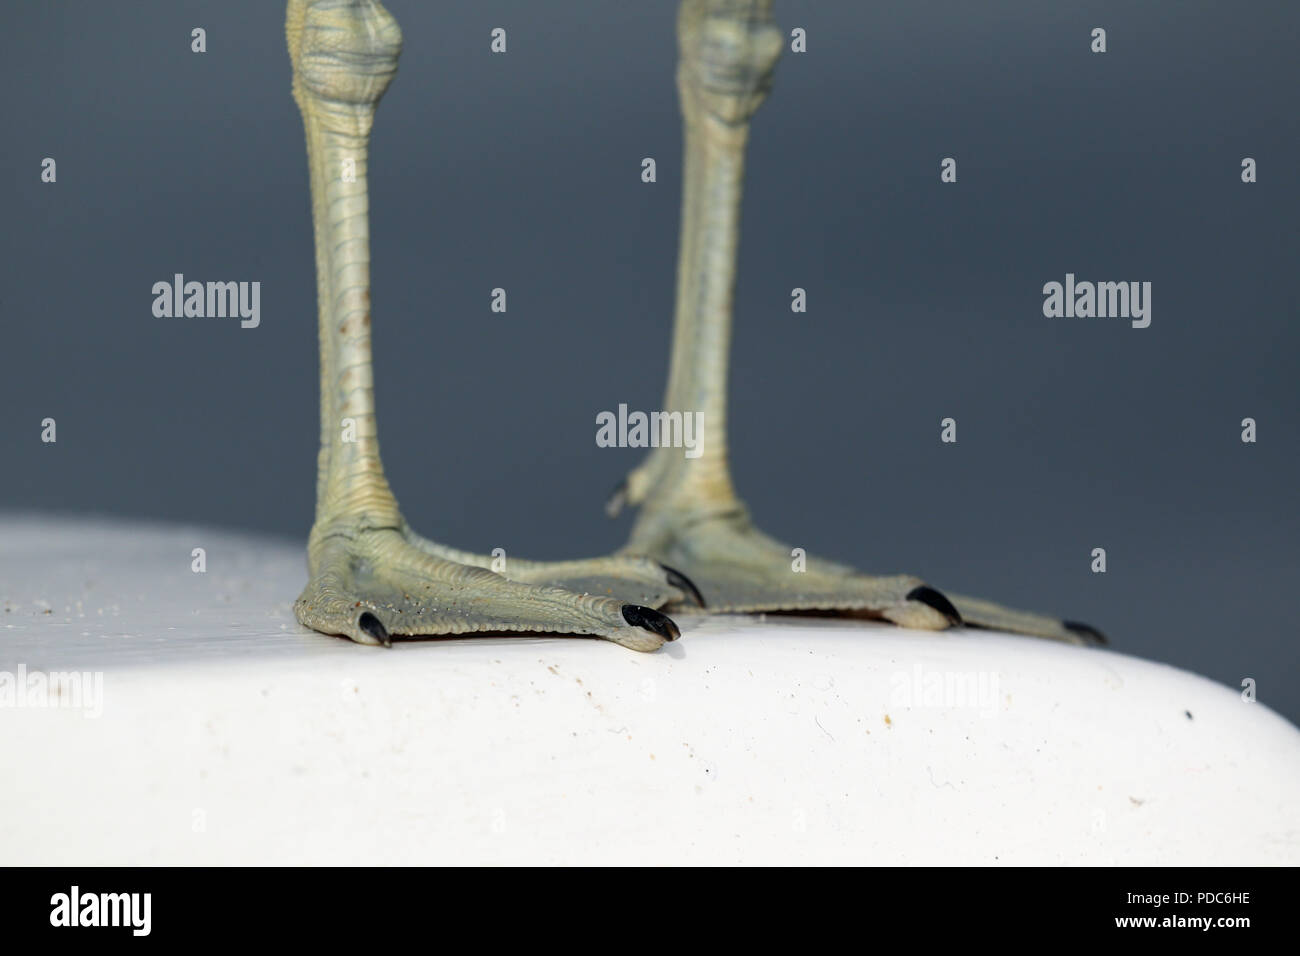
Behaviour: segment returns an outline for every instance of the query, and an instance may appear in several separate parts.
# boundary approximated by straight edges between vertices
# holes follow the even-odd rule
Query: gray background
[[[921,573],[937,585],[1085,620],[1108,631],[1117,649],[1182,665],[1232,685],[1256,677],[1261,700],[1296,719],[1296,466],[1297,56],[1300,8],[1296,3],[776,2],[778,24],[808,29],[809,53],[783,56],[772,96],[754,120],[742,237],[732,389],[732,457],[739,490],[768,532],[872,571]],[[2,303],[4,308],[0,507],[215,523],[304,538],[312,518],[318,418],[315,282],[303,132],[291,97],[280,2],[62,2],[8,6],[0,49],[6,92]],[[603,553],[621,545],[631,519],[603,517],[603,497],[643,452],[595,447],[595,413],[659,406],[669,346],[680,189],[673,2],[389,2],[406,36],[399,76],[380,107],[371,152],[376,391],[385,467],[408,519],[425,534],[457,546],[549,559]],[[1144,331],[1117,320],[1043,318],[1041,286],[1070,270],[1083,279],[1152,281],[1153,325]],[[177,271],[193,279],[262,281],[262,324],[153,318],[151,285]],[[509,29],[508,55],[487,52],[491,27]],[[940,444],[939,419],[958,419],[959,444]],[[809,313],[789,312],[791,287],[809,289]],[[958,184],[938,182],[941,157],[958,159]],[[1091,27],[1108,29],[1109,53],[1089,53]],[[1258,159],[1260,183],[1240,183],[1241,157]],[[1239,442],[1242,417],[1259,420],[1259,444]],[[493,286],[508,288],[509,313],[488,311]],[[658,184],[639,182],[641,157],[658,159]],[[58,419],[58,445],[38,441],[43,417]],[[189,52],[191,27],[208,29],[208,53]],[[1089,572],[1091,548],[1107,548],[1109,573]],[[38,181],[43,156],[58,160],[58,184]]]

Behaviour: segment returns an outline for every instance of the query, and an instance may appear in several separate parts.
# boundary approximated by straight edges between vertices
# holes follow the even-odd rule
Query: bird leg
[[[375,414],[371,346],[367,171],[368,142],[376,106],[395,73],[402,41],[398,24],[377,0],[288,0],[286,32],[293,73],[293,95],[301,111],[306,134],[317,268],[321,359],[321,444],[318,461],[317,507],[308,545],[309,581],[294,607],[298,620],[306,626],[367,644],[390,644],[393,635],[443,635],[490,632],[552,632],[598,636],[637,650],[653,650],[677,636],[676,624],[654,608],[669,602],[690,603],[694,591],[684,577],[648,559],[631,555],[555,564],[509,560],[499,575],[490,569],[494,558],[446,549],[415,534],[404,521],[380,463]]]
[[[726,452],[727,378],[745,149],[750,119],[768,92],[784,37],[771,20],[771,0],[683,0],[678,19],[679,61],[677,83],[684,120],[684,186],[672,355],[665,401],[667,412],[700,413],[705,439],[698,457],[686,457],[679,448],[658,447],[629,475],[608,504],[611,515],[625,504],[641,506],[625,551],[650,556],[682,570],[699,585],[712,611],[840,611],[881,617],[907,627],[937,630],[961,622],[1077,642],[1101,636],[1088,627],[938,592],[911,575],[869,576],[847,566],[804,555],[756,529],[733,486]]]

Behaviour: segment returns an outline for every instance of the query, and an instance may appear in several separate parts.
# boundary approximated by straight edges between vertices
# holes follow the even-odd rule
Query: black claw
[[[658,611],[644,606],[630,604],[626,604],[622,606],[622,615],[629,625],[646,629],[660,635],[667,641],[676,641],[681,634],[677,626],[670,618]]]
[[[705,608],[707,605],[701,593],[694,583],[686,575],[668,565],[660,564],[667,576],[667,580],[670,585],[689,594],[696,604],[701,608]]]
[[[959,612],[943,594],[928,585],[922,585],[915,588],[906,595],[907,600],[916,601],[926,605],[944,615],[954,627],[964,623]]]
[[[380,620],[373,614],[367,611],[358,618],[358,627],[366,634],[377,639],[384,647],[392,647],[392,641],[386,629]]]
[[[1084,623],[1069,621],[1062,621],[1063,626],[1068,630],[1078,635],[1090,644],[1099,645],[1108,645],[1109,641],[1100,631]]]

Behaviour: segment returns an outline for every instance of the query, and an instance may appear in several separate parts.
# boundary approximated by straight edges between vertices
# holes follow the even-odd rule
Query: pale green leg
[[[967,598],[947,597],[910,575],[870,576],[813,555],[801,562],[790,547],[758,531],[735,492],[728,467],[726,440],[728,364],[745,150],[750,118],[766,96],[784,36],[771,21],[771,0],[683,0],[677,22],[680,57],[677,78],[685,135],[684,182],[673,348],[664,410],[703,415],[703,454],[692,460],[678,447],[657,447],[610,499],[611,514],[627,503],[640,508],[626,551],[649,556],[681,570],[695,582],[713,611],[841,611],[881,617],[910,628],[942,629],[964,618],[969,623],[1071,641],[1089,640],[1092,629]],[[869,520],[871,507],[887,507],[887,502],[867,500],[861,520]]]
[[[393,635],[444,635],[483,632],[551,632],[600,636],[637,650],[653,650],[677,636],[677,625],[654,608],[669,602],[690,602],[692,590],[684,578],[646,558],[622,556],[549,565],[508,558],[502,575],[489,570],[493,558],[445,549],[415,534],[406,524],[384,476],[377,443],[372,371],[367,186],[367,149],[375,108],[396,71],[402,38],[397,23],[376,0],[288,0],[287,37],[293,68],[293,93],[303,115],[308,153],[317,263],[321,360],[321,448],[318,463],[317,510],[308,545],[309,582],[294,606],[300,623],[366,644],[389,644]],[[355,440],[344,440],[346,419],[354,422]]]

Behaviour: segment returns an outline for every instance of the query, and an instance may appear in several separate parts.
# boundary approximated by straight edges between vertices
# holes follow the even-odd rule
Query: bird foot
[[[754,527],[744,507],[738,503],[721,508],[690,513],[674,511],[670,520],[641,522],[627,550],[646,554],[681,571],[697,584],[712,612],[794,612],[837,611],[864,617],[882,618],[909,628],[940,630],[962,622],[959,613],[942,594],[911,575],[870,576],[840,564],[817,558],[777,541]]]
[[[676,624],[657,609],[626,597],[649,599],[652,603],[690,604],[693,590],[682,576],[640,557],[620,557],[546,565],[538,562],[520,562],[520,572],[535,581],[512,580],[483,566],[443,558],[428,548],[444,550],[402,528],[314,530],[309,545],[310,580],[294,606],[301,624],[322,632],[347,636],[356,643],[390,646],[395,637],[542,632],[600,637],[637,651],[652,651],[680,636]],[[492,558],[464,555],[476,561],[492,562]]]
[[[947,594],[910,575],[868,576],[851,567],[815,557],[775,540],[755,527],[742,503],[734,502],[720,507],[689,510],[669,504],[642,514],[628,548],[680,569],[700,587],[710,612],[828,612],[884,619],[908,628],[939,630],[961,623],[1081,644],[1105,643],[1105,638],[1090,626],[1003,607],[980,599]]]

